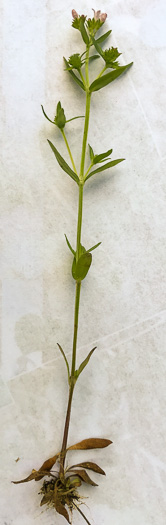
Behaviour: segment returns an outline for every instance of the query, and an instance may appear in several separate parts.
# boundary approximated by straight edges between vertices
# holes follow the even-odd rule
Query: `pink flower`
[[[99,20],[104,23],[107,17],[107,14],[105,13],[101,13],[101,12],[100,10],[96,11],[93,9],[92,9],[94,12],[94,17],[95,21],[98,20]]]
[[[73,9],[72,11],[72,15],[74,19],[78,18],[79,16],[77,12]]]

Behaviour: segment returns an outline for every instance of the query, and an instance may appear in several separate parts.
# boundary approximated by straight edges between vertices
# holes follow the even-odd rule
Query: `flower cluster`
[[[89,18],[86,20],[87,17],[84,15],[79,16],[75,9],[73,9],[72,12],[73,19],[72,26],[77,29],[80,30],[81,30],[81,24],[86,22],[86,25],[90,36],[95,36],[96,32],[98,31],[105,21],[107,17],[107,14],[105,13],[101,13],[101,11],[100,10],[96,11],[93,8],[92,10],[94,11],[94,15],[93,18]]]
[[[107,67],[109,67],[115,69],[118,67],[119,67],[119,63],[116,59],[121,55],[118,50],[117,48],[112,47],[108,49],[106,49],[103,53],[103,59],[105,60]]]

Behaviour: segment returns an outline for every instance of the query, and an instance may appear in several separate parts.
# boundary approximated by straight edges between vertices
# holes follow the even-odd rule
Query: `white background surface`
[[[102,244],[94,253],[92,267],[82,287],[80,318],[78,363],[95,344],[98,348],[76,388],[74,399],[69,439],[70,444],[90,436],[107,437],[113,440],[113,446],[102,451],[75,452],[74,459],[95,461],[106,470],[107,478],[93,475],[100,488],[83,486],[82,494],[89,496],[84,511],[93,525],[165,525],[165,491],[166,469],[165,434],[165,343],[166,339],[165,280],[165,143],[166,139],[165,110],[165,86],[166,6],[164,0],[148,0],[140,2],[129,0],[94,3],[93,8],[108,12],[108,18],[103,30],[113,29],[107,46],[117,46],[122,53],[121,65],[134,60],[134,65],[126,75],[93,96],[89,134],[89,141],[96,153],[113,148],[113,158],[125,157],[126,161],[105,174],[98,174],[85,188],[82,243],[89,246],[102,240]],[[27,475],[60,448],[64,421],[63,416],[67,400],[66,370],[55,343],[60,342],[70,359],[73,326],[74,284],[70,272],[72,259],[65,243],[64,234],[75,244],[77,212],[77,189],[72,181],[58,166],[46,140],[51,139],[69,163],[66,151],[58,132],[42,115],[41,103],[50,117],[54,117],[58,99],[63,104],[67,118],[84,113],[85,96],[65,72],[62,57],[84,50],[79,33],[71,27],[71,8],[92,17],[91,7],[85,1],[73,6],[70,1],[41,0],[37,2],[30,0],[1,0],[1,121],[2,125],[1,144],[3,151],[1,171],[2,254],[1,265],[2,286],[1,301],[2,318],[0,399],[1,411],[1,508],[0,525],[62,524],[64,519],[52,510],[40,514],[38,490],[40,485],[33,482],[15,487],[10,481]],[[82,119],[68,124],[67,135],[78,167],[79,163],[82,135]],[[73,524],[83,523],[81,516],[74,515]],[[100,70],[99,63],[94,65],[96,72]]]

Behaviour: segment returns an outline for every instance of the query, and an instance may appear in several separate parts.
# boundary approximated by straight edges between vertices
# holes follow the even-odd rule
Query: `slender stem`
[[[82,221],[83,203],[83,184],[80,183],[79,188],[79,196],[78,213],[77,230],[77,238],[76,255],[76,262],[78,261],[80,253],[81,237]]]
[[[76,281],[75,305],[74,322],[73,346],[72,359],[69,393],[68,403],[66,416],[64,430],[63,439],[60,457],[60,474],[64,477],[64,468],[66,453],[68,436],[70,420],[72,400],[74,388],[76,380],[75,376],[76,364],[77,334],[78,336],[78,325],[79,309],[80,299],[81,281]],[[89,57],[89,46],[87,46],[86,51],[86,64],[85,68],[86,74],[86,107],[83,138],[82,147],[81,161],[79,183],[79,196],[78,211],[77,234],[76,259],[76,263],[78,260],[80,255],[82,219],[83,199],[84,171],[85,157],[88,131],[90,110],[90,102],[91,96],[89,92],[89,75],[88,71]],[[64,131],[62,131],[72,163],[74,162],[71,154],[70,150]]]
[[[107,68],[107,66],[105,66],[96,78],[95,80],[99,79],[103,74],[105,72]]]
[[[85,117],[84,130],[82,148],[81,162],[80,169],[80,179],[82,182],[84,175],[84,170],[85,158],[87,139],[89,123],[90,110],[91,94],[89,91],[89,73],[88,69],[89,59],[89,46],[87,46],[86,55],[85,73],[86,75],[86,108]]]
[[[90,523],[84,514],[78,506],[74,503],[74,505],[75,507],[85,520],[88,524],[88,525],[92,525]]]
[[[79,69],[79,73],[82,81],[85,87],[86,87],[85,80],[83,75],[81,69]]]
[[[73,379],[74,377],[76,366],[76,352],[77,344],[78,326],[79,307],[80,298],[81,282],[77,280],[76,285],[75,306],[74,325],[73,347],[72,361],[71,376]]]
[[[62,445],[60,459],[60,474],[64,475],[64,466],[66,453],[65,453],[67,445],[67,441],[69,428],[70,418],[71,409],[72,399],[74,388],[74,383],[70,385],[69,392],[68,404],[67,409],[65,423],[64,428],[64,432]]]
[[[84,176],[84,180],[85,180],[90,170],[93,166],[93,162],[92,162],[89,167],[87,171]]]
[[[65,134],[64,129],[61,129],[61,132],[63,137],[68,151],[72,164],[73,168],[75,173],[77,174],[77,172],[73,158],[68,142]]]

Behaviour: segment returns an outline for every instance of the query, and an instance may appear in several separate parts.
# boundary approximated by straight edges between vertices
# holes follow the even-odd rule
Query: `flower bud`
[[[104,23],[107,17],[107,14],[106,13],[102,13],[100,16],[100,21]]]
[[[79,16],[77,12],[76,13],[75,9],[72,10],[72,15],[74,19],[78,18]]]

